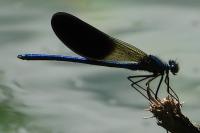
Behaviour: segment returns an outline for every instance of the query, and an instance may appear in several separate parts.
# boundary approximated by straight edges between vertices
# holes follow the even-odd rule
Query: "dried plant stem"
[[[150,103],[149,111],[153,113],[154,117],[157,119],[157,123],[158,125],[163,127],[164,128],[168,131],[172,133],[200,133],[200,132],[199,128],[193,125],[187,117],[182,114],[181,110],[181,106],[176,100],[169,96],[161,100],[155,100],[152,96],[150,99],[151,102]]]

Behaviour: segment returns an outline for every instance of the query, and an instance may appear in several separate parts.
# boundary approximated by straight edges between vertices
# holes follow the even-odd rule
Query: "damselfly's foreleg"
[[[167,73],[165,78],[165,83],[167,85],[167,92],[171,97],[175,98],[178,101],[178,103],[180,103],[178,95],[175,93],[175,91],[170,87],[170,85],[169,85],[169,75]],[[172,92],[173,94],[170,93]],[[170,92],[170,91],[172,91]],[[175,94],[173,95],[173,94]],[[175,96],[174,96],[175,95]]]
[[[158,93],[163,80],[163,76],[162,74],[158,85],[158,86],[156,90],[155,97],[155,99],[158,99]]]

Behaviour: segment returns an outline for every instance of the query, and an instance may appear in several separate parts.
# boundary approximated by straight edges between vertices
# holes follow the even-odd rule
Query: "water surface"
[[[164,60],[175,59],[180,63],[180,71],[178,75],[173,77],[171,83],[173,87],[184,102],[183,110],[195,123],[200,121],[199,113],[200,109],[199,103],[200,87],[200,65],[199,61],[200,53],[199,37],[200,29],[200,11],[199,7],[200,3],[198,0],[173,0],[163,1],[155,0],[129,1],[131,0],[119,1],[113,0],[107,1],[87,0],[83,1],[61,0],[55,1],[51,0],[47,1],[31,0],[0,1],[0,58],[1,62],[0,67],[0,131],[8,133],[92,133],[130,133],[137,132],[142,133],[147,132],[165,132],[163,129],[156,126],[155,119],[143,119],[143,117],[152,115],[144,110],[149,105],[143,97],[130,87],[129,82],[125,78],[136,73],[126,70],[76,64],[71,63],[49,62],[29,62],[20,60],[16,58],[17,54],[26,53],[45,53],[71,55],[78,56],[62,44],[54,34],[50,26],[50,21],[52,14],[58,11],[63,11],[74,14],[92,25],[113,36],[130,43],[149,54],[153,54],[159,56]]]

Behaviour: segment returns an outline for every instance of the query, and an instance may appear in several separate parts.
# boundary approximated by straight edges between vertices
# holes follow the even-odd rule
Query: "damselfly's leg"
[[[155,94],[156,95],[152,89],[151,90],[150,85],[151,81],[152,81],[159,76],[160,76],[160,74],[158,75],[152,74],[154,75],[143,75],[131,76],[127,77],[129,81],[130,80],[132,82],[131,86],[143,96],[150,102],[152,103],[153,102],[158,102],[157,99],[158,101],[158,97],[156,100],[155,98]],[[149,79],[146,83],[147,88],[144,88],[141,86],[137,84],[142,81],[146,80]],[[135,78],[139,78],[141,77],[145,77],[139,80],[134,82],[132,79]],[[153,93],[154,97],[152,97],[151,93],[152,95]]]
[[[165,82],[167,86],[167,93],[170,94],[170,96],[171,96],[174,98],[178,101],[178,103],[180,103],[178,95],[175,93],[175,91],[170,87],[170,85],[169,85],[169,75],[167,73],[165,78]],[[170,90],[172,91],[173,94],[171,94]],[[173,95],[173,94],[175,94]],[[175,96],[174,96],[175,95]]]
[[[136,84],[137,86],[140,86],[136,83],[138,83],[142,81],[149,79],[147,78],[155,77],[154,73],[153,75],[142,75],[130,76],[126,78],[133,83],[130,85],[134,88],[133,86]],[[134,78],[140,78],[141,77],[145,77],[137,81],[133,81]],[[142,87],[141,86],[139,87],[144,89],[142,90],[146,90],[145,91],[147,90]],[[154,94],[155,94],[151,89],[150,91]]]
[[[154,104],[156,103],[157,104],[163,104],[160,102],[160,98],[159,100],[155,99],[155,93],[153,93],[154,94],[154,96],[153,98],[151,94],[152,94],[151,92],[154,92],[151,90],[149,85],[147,86],[147,92],[146,90],[147,94],[148,97],[150,102]]]
[[[162,74],[157,88],[156,91],[155,95],[155,99],[158,99],[158,92],[160,88],[161,84],[163,80],[163,76]]]
[[[159,76],[161,75],[155,75],[151,77],[154,77],[150,79],[146,82],[147,87],[148,86],[150,86],[150,83]]]
[[[144,96],[149,102],[152,102],[149,97],[144,94],[143,92],[141,91],[142,90],[146,92],[148,90],[145,89],[136,83],[136,84],[131,84],[132,87],[141,94],[142,96]],[[139,87],[141,90],[138,89],[137,87]],[[136,86],[138,86],[136,87]]]
[[[151,101],[147,95],[147,89],[144,88],[138,84],[138,83],[148,79],[149,78],[154,77],[154,75],[138,75],[134,76],[130,76],[126,78],[133,83],[130,84],[132,85],[131,86],[143,96],[149,101],[151,102]],[[135,81],[132,80],[135,78],[141,78],[142,76],[142,79]],[[153,92],[151,89],[150,91],[153,93]]]
[[[152,90],[150,88],[150,83],[155,79],[161,75],[159,74],[160,75],[156,75],[152,78],[147,81],[146,86],[147,84],[147,90],[148,88],[147,92],[150,90],[148,89]],[[159,100],[156,95],[157,95],[157,94],[153,92],[154,95],[156,100]],[[157,93],[157,90],[156,91]],[[153,91],[151,91],[151,92],[152,92]],[[148,94],[149,93],[147,93],[147,94]],[[150,98],[150,95],[149,96]]]
[[[151,77],[154,77],[154,74],[151,75],[136,75],[136,76],[129,76],[127,78],[130,81],[135,84],[135,83],[138,83]],[[138,81],[134,81],[132,79],[135,79],[135,78],[142,78],[142,79],[138,80]],[[144,77],[144,78],[143,78]]]

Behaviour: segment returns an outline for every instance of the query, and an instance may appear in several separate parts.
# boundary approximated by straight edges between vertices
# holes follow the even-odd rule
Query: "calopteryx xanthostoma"
[[[153,92],[156,100],[158,97],[158,92],[162,83],[164,79],[164,81],[167,86],[167,92],[172,96],[178,99],[177,95],[169,85],[169,71],[174,75],[176,75],[179,69],[178,65],[175,60],[171,60],[167,63],[164,62],[157,57],[152,55],[147,54],[135,47],[125,42],[121,41],[106,34],[97,29],[74,16],[70,14],[62,12],[57,12],[59,13],[54,14],[52,18],[51,23],[53,30],[59,39],[69,48],[73,51],[83,57],[76,57],[60,55],[36,54],[24,54],[18,55],[18,58],[25,60],[44,60],[65,61],[82,63],[96,65],[128,69],[133,70],[141,70],[146,71],[152,73],[148,75],[141,75],[129,76],[128,79],[132,82],[131,86],[135,88],[138,91],[144,96],[149,99],[147,95],[146,97],[136,86],[141,88],[146,91],[148,90],[138,85],[139,82],[146,81],[147,88],[149,88],[150,82],[160,76],[160,79],[155,93]],[[139,80],[135,81],[132,80],[136,78],[140,78]]]

